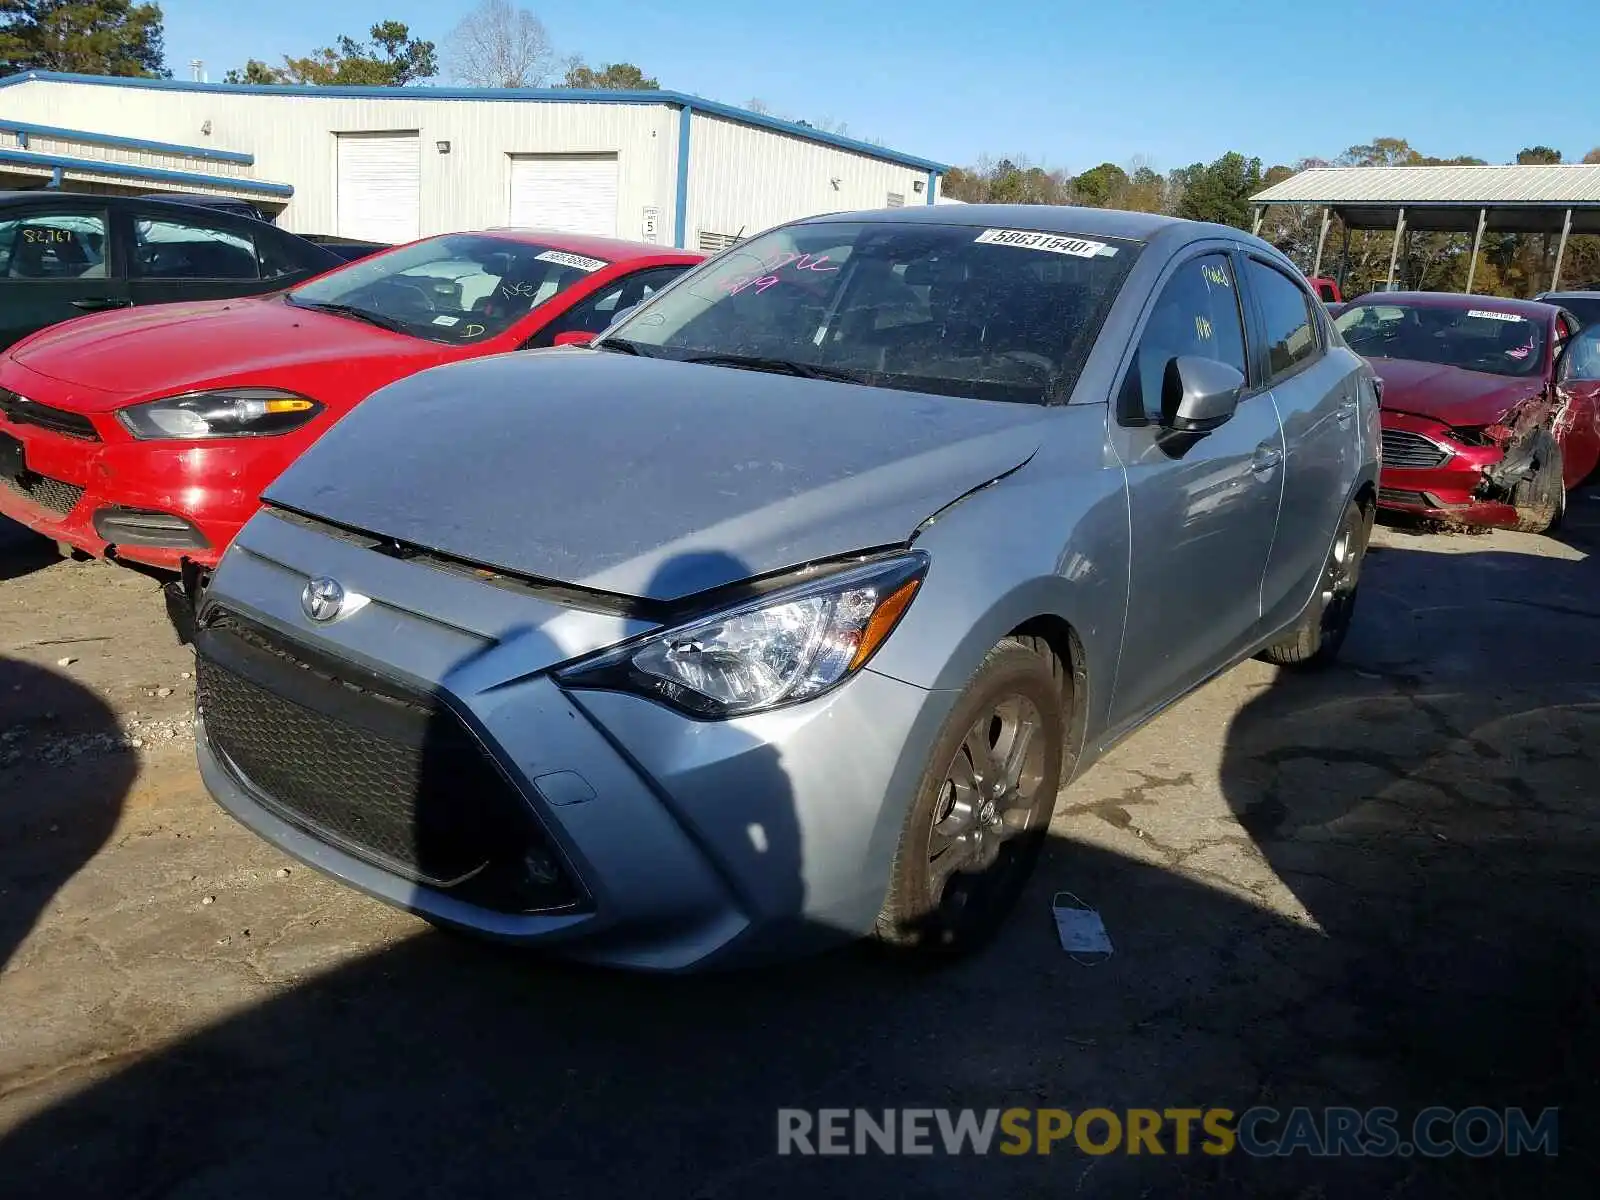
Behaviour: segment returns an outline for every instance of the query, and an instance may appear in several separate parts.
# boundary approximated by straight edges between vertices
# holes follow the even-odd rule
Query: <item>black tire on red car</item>
[[[1544,533],[1558,525],[1565,513],[1566,497],[1562,451],[1552,434],[1542,430],[1536,436],[1533,457],[1535,469],[1513,488],[1511,502],[1516,511],[1516,518],[1511,527],[1519,531],[1537,534]]]

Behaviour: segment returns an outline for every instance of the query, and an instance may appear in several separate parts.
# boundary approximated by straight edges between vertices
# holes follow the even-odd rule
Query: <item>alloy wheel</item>
[[[929,895],[940,908],[960,910],[980,905],[985,895],[1002,885],[1018,837],[1034,830],[1034,812],[1045,775],[1045,758],[1049,744],[1037,706],[1028,698],[1014,693],[1000,698],[972,723],[949,764],[934,809],[927,864]]]

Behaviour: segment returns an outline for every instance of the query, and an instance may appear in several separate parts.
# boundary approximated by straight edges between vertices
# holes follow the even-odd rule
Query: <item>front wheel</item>
[[[1347,508],[1329,552],[1316,594],[1301,621],[1286,638],[1263,649],[1258,657],[1277,665],[1311,667],[1324,665],[1336,658],[1348,632],[1356,600],[1360,571],[1369,539],[1374,515],[1357,502],[1352,502]]]
[[[1536,443],[1533,472],[1514,487],[1511,502],[1516,511],[1516,517],[1510,528],[1523,532],[1542,534],[1559,525],[1565,513],[1566,495],[1564,480],[1564,463],[1561,448],[1549,432],[1541,432]]]
[[[938,737],[901,834],[887,896],[875,928],[878,940],[931,956],[958,955],[983,945],[1002,924],[1034,868],[1053,810],[1061,774],[1069,692],[1065,667],[1040,638],[1008,638],[990,650],[954,707]]]

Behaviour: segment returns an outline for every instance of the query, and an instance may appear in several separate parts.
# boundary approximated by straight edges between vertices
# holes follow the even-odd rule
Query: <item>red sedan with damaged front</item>
[[[265,297],[146,307],[76,319],[25,338],[0,356],[0,512],[67,547],[162,568],[213,565],[257,507],[261,491],[320,435],[375,389],[426,368],[471,357],[582,340],[603,330],[613,318],[700,260],[700,255],[618,240],[520,231],[442,234],[331,271],[289,291]]]
[[[1446,293],[1384,293],[1356,298],[1334,321],[1350,347],[1368,359],[1382,381],[1382,468],[1378,503],[1382,508],[1467,525],[1505,527],[1543,533],[1564,515],[1567,491],[1589,476],[1600,462],[1600,329],[1579,333],[1579,321],[1563,309],[1545,303]]]

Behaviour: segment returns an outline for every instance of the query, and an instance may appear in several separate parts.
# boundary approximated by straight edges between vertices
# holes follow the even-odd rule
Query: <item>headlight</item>
[[[557,673],[568,686],[633,692],[660,700],[700,717],[729,717],[814,698],[848,678],[866,664],[898,624],[926,574],[928,557],[913,551],[775,591],[716,614],[654,634]]]
[[[183,394],[122,409],[117,414],[119,421],[138,439],[197,439],[281,434],[304,425],[322,411],[322,405],[306,397],[276,388],[242,387]]]

